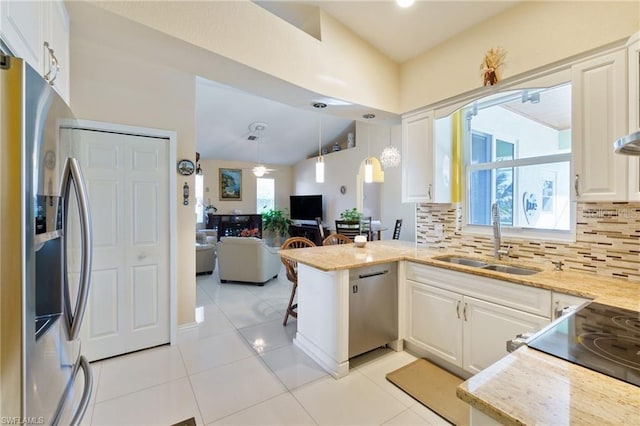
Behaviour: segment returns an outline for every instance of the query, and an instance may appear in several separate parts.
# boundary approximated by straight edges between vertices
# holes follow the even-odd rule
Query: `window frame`
[[[263,177],[259,177],[261,178],[256,178],[256,211],[258,215],[265,211],[275,208],[276,202],[276,182],[275,178]],[[272,206],[267,208],[268,209],[263,209],[263,206],[258,206],[259,194],[258,188],[260,181],[271,181],[273,190]]]
[[[470,195],[468,189],[472,173],[481,170],[491,170],[491,192],[492,202],[495,198],[495,176],[498,169],[505,168],[510,168],[514,171],[513,194],[517,194],[517,171],[518,167],[568,162],[571,171],[570,176],[573,170],[573,150],[563,153],[509,160],[495,161],[497,139],[514,144],[514,157],[517,157],[519,142],[517,138],[498,133],[490,134],[484,128],[476,132],[491,135],[491,162],[471,164],[471,143],[467,143],[471,138],[472,133],[470,121],[466,121],[463,125],[462,133],[463,137],[463,167],[465,178],[462,182],[461,189],[462,198],[461,202],[462,218],[462,224],[461,231],[465,234],[481,236],[491,236],[493,231],[491,225],[478,225],[470,224]],[[576,236],[576,214],[577,204],[572,190],[570,193],[569,230],[541,229],[523,226],[513,226],[501,224],[502,236],[526,240],[537,240],[567,242],[575,242]],[[472,107],[466,109],[462,108],[463,116],[473,119],[473,111],[478,105],[477,100]],[[560,78],[563,81],[557,81],[549,84],[548,88],[567,84],[571,85],[573,81]],[[518,199],[514,195],[513,206],[514,215],[521,206]],[[489,105],[496,103],[501,98],[497,96],[489,101]]]

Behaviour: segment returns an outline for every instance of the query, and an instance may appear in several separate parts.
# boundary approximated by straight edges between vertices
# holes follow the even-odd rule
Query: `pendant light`
[[[260,177],[264,176],[268,169],[261,163],[260,150],[260,139],[263,133],[267,128],[267,124],[262,122],[254,122],[249,125],[250,134],[247,139],[252,141],[256,141],[257,149],[257,164],[253,167],[252,171],[255,177]]]
[[[368,129],[367,152],[367,157],[365,161],[364,175],[364,183],[373,183],[373,165],[371,161],[369,153],[370,151],[370,120],[376,117],[374,114],[366,114],[362,116],[368,121]]]
[[[252,171],[255,177],[263,177],[267,170],[265,166],[261,164],[260,160],[260,156],[259,139],[257,141],[258,159],[258,164],[254,167],[253,167]]]
[[[321,152],[322,136],[321,129],[321,116],[319,116],[318,121],[318,131],[319,135],[318,140],[318,158],[315,166],[316,176],[316,183],[324,183],[325,177],[325,167],[324,160],[323,156]],[[316,108],[321,109],[326,107],[326,104],[322,103],[315,103],[312,105]]]
[[[391,127],[389,127],[389,145],[384,148],[380,156],[380,161],[382,165],[385,169],[390,168],[397,167],[400,163],[401,159],[400,152],[396,147],[392,145],[391,140]]]

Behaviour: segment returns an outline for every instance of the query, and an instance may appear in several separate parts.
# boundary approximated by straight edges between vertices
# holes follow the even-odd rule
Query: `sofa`
[[[215,268],[216,260],[216,246],[215,242],[217,238],[216,236],[211,236],[204,232],[196,232],[196,243],[195,247],[196,251],[196,275],[207,274],[212,274]]]
[[[276,277],[280,271],[281,265],[280,257],[276,248],[268,247],[263,239],[251,237],[222,237],[217,245],[218,265],[218,271],[221,282],[226,283],[230,281],[252,283],[263,285],[271,279]]]

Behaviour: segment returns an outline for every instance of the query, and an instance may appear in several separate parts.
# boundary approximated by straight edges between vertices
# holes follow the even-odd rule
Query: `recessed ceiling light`
[[[399,6],[405,8],[412,6],[414,4],[415,0],[396,0],[396,2],[398,5]]]

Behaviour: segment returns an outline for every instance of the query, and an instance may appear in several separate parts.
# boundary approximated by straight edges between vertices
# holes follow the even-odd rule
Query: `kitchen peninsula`
[[[298,330],[294,343],[311,356],[336,378],[348,374],[349,269],[391,262],[398,263],[398,339],[390,345],[397,350],[402,350],[407,328],[406,305],[407,290],[405,285],[407,264],[419,264],[474,274],[513,283],[596,300],[602,303],[638,311],[640,307],[640,283],[569,271],[553,271],[553,265],[536,265],[544,269],[532,276],[513,275],[444,262],[436,259],[450,253],[418,247],[414,244],[400,241],[371,241],[362,249],[349,245],[290,250],[281,254],[299,262],[298,300],[299,304]],[[613,423],[627,423],[640,417],[640,388],[611,378],[532,349],[523,347],[474,376],[458,388],[459,397],[469,403],[476,415],[508,424],[552,423],[603,423],[602,413],[614,413],[609,417]]]

